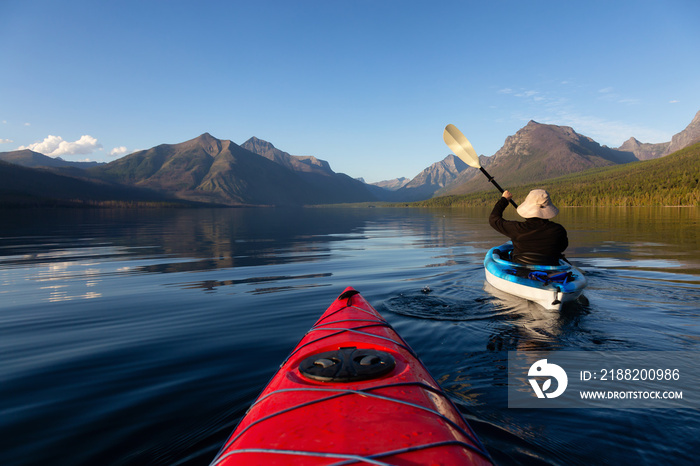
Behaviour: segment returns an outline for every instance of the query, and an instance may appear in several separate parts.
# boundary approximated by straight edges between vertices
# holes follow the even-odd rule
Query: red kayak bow
[[[248,411],[215,459],[212,465],[452,465],[492,465],[490,457],[470,427],[409,346],[367,301],[355,289],[347,288],[334,302],[299,343]]]

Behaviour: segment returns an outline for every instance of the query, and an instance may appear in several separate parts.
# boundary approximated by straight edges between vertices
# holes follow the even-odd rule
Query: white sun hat
[[[523,203],[517,208],[517,213],[524,218],[537,218],[550,219],[558,215],[559,209],[551,203],[550,197],[547,191],[543,189],[535,189],[530,192]]]

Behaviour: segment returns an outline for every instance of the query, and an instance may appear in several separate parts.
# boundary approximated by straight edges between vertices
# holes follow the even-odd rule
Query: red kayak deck
[[[215,459],[212,465],[447,465],[492,464],[490,457],[467,423],[408,345],[368,302],[355,289],[347,288],[334,302],[299,343],[248,411]]]

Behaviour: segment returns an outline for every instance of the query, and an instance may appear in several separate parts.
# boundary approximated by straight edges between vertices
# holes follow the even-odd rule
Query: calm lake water
[[[326,209],[86,210],[2,211],[0,219],[0,465],[62,464],[67,465],[208,464],[249,406],[292,348],[340,292],[349,285],[359,290],[405,338],[462,411],[498,464],[696,464],[700,435],[700,412],[689,409],[508,409],[506,375],[508,350],[693,351],[700,349],[700,208],[629,208],[563,209],[557,220],[568,228],[571,246],[566,255],[588,275],[587,304],[576,303],[555,314],[522,300],[497,297],[485,288],[482,260],[487,250],[505,240],[487,225],[488,210]]]

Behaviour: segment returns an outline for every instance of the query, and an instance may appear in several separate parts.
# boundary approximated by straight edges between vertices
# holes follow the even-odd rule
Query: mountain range
[[[502,148],[493,156],[489,158],[488,171],[503,186],[517,186],[525,180],[544,180],[597,167],[628,163],[640,160],[631,152],[627,152],[602,146],[588,137],[582,136],[569,127],[542,124],[531,121],[514,135],[507,138]],[[485,176],[474,177],[478,169],[473,169],[460,175],[459,179],[437,192],[437,195],[452,195],[469,193],[488,189],[489,183]]]
[[[170,145],[166,144],[131,154],[108,164],[86,170],[90,176],[105,181],[147,188],[167,193],[176,198],[193,201],[226,205],[303,205],[308,204],[371,201],[375,199],[366,185],[343,174],[334,174],[327,162],[311,157],[295,157],[277,149],[271,144],[253,137],[241,146],[227,140],[220,140],[206,133],[194,139],[178,144]]]
[[[289,206],[383,201],[404,202],[423,200],[439,196],[469,193],[490,189],[487,179],[452,154],[428,167],[411,180],[399,179],[373,184],[368,184],[332,170],[328,162],[312,156],[295,156],[276,148],[269,142],[253,137],[240,146],[229,140],[220,140],[205,132],[198,137],[178,144],[165,144],[133,153],[107,164],[69,162],[27,150],[0,153],[0,198],[0,202],[9,205],[36,205],[62,203],[102,203],[107,201],[164,202],[235,206]],[[700,111],[692,122],[669,142],[656,144],[642,143],[632,137],[617,149],[604,146],[568,127],[530,122],[515,134],[507,138],[502,148],[491,157],[480,156],[481,165],[504,186],[515,187],[537,179],[541,181],[597,167],[603,167],[662,157],[700,141]]]

